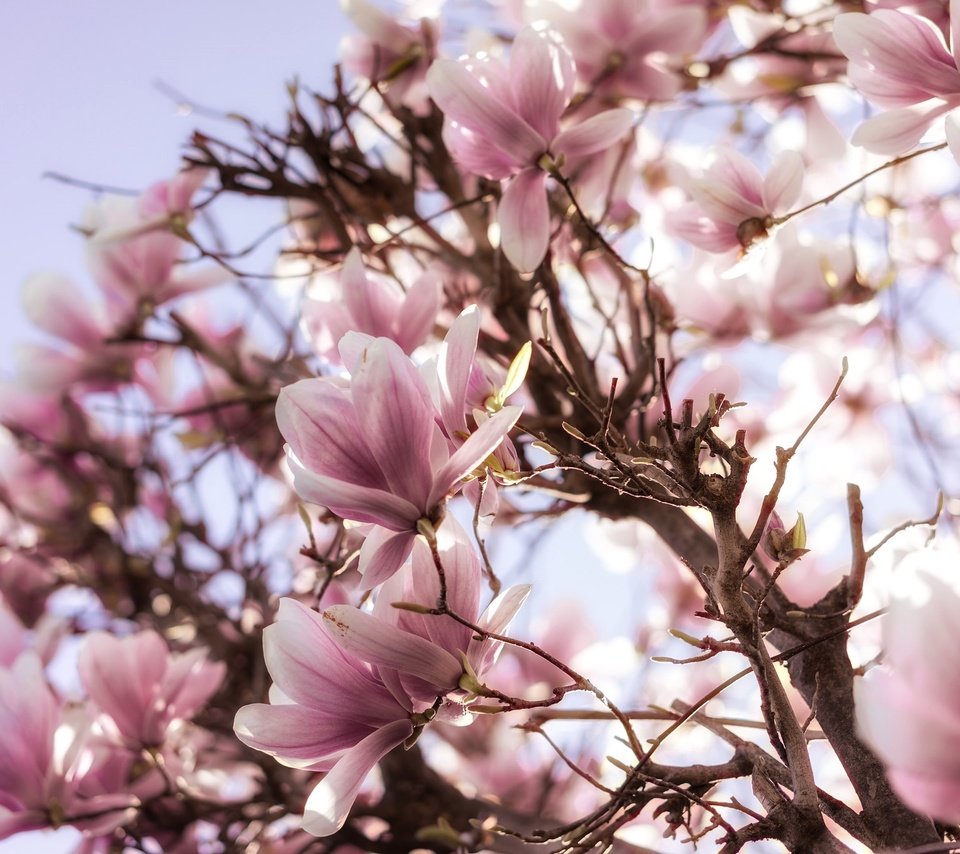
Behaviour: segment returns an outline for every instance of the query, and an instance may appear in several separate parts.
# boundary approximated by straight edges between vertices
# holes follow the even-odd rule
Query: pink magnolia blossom
[[[753,163],[732,148],[720,152],[701,178],[692,180],[687,189],[693,200],[674,213],[669,222],[672,232],[709,252],[723,252],[738,248],[745,250],[768,235],[768,230],[773,227],[776,215],[786,213],[799,197],[803,180],[803,162],[799,153],[787,151],[779,154],[764,178]]]
[[[186,245],[181,236],[194,215],[190,202],[206,176],[204,170],[192,169],[180,173],[171,180],[155,184],[136,199],[109,197],[89,211],[85,225],[90,234],[87,244],[87,262],[92,275],[109,300],[130,313],[161,304],[184,294],[215,285],[229,278],[220,267],[197,268],[180,265],[179,260]]]
[[[116,764],[117,757],[89,742],[86,721],[69,717],[47,683],[38,656],[28,651],[19,656],[10,668],[0,668],[0,839],[22,831],[69,824],[92,835],[107,833],[129,820],[138,801],[135,796],[122,790],[123,762]]]
[[[421,541],[413,552],[413,561],[383,586],[372,614],[347,605],[330,606],[319,615],[292,599],[282,599],[276,621],[264,631],[264,657],[273,682],[270,704],[252,704],[238,711],[234,729],[241,740],[291,766],[328,772],[307,799],[302,827],[317,836],[327,836],[342,827],[368,773],[381,758],[436,718],[463,722],[473,695],[460,684],[467,677],[472,685],[494,663],[500,643],[476,640],[472,631],[446,616],[424,615],[391,607],[396,600],[433,608],[439,593],[439,579],[429,548]],[[461,528],[452,523],[440,533],[439,551],[447,582],[447,601],[452,610],[491,632],[504,632],[529,591],[525,585],[508,589],[479,616],[480,571],[478,559]]]
[[[88,299],[73,282],[57,274],[41,273],[30,277],[24,285],[23,304],[27,316],[36,326],[62,342],[62,346],[56,347],[38,343],[20,344],[17,351],[18,379],[24,388],[56,392],[78,383],[90,390],[111,390],[131,379],[135,360],[145,352],[141,345],[111,343],[109,339],[116,335],[122,320],[106,304]]]
[[[584,0],[576,9],[569,9],[552,5],[544,10],[551,25],[557,29],[573,56],[579,78],[601,96],[622,96],[644,100],[668,100],[679,92],[683,83],[682,76],[670,68],[670,57],[681,58],[699,49],[706,34],[707,16],[705,8],[664,4],[647,0]]]
[[[884,623],[884,665],[873,669],[855,683],[856,716],[859,733],[886,764],[891,785],[909,807],[950,823],[960,822],[960,651],[955,640],[960,609],[960,590],[955,573],[956,553],[949,555],[949,568],[924,570],[909,574],[909,583],[894,597]]]
[[[302,305],[302,323],[317,351],[323,356],[336,359],[338,342],[349,331],[361,332],[375,337],[385,337],[395,341],[408,356],[429,337],[442,304],[442,281],[433,271],[425,272],[404,294],[396,284],[379,275],[369,273],[364,267],[360,251],[354,247],[348,254],[332,288],[327,288],[329,277],[312,281]]]
[[[577,73],[569,52],[554,34],[526,27],[515,36],[508,64],[483,55],[460,61],[437,59],[426,74],[431,96],[445,114],[445,138],[453,155],[465,170],[496,180],[511,179],[504,189],[498,210],[502,249],[510,262],[522,272],[532,271],[541,263],[549,247],[551,226],[546,187],[548,171],[560,168],[564,161],[577,160],[604,150],[626,135],[633,120],[631,111],[618,109],[603,112],[561,132],[560,119],[572,96]]]
[[[366,0],[341,0],[341,8],[360,32],[346,36],[341,42],[340,49],[343,65],[348,71],[378,83],[382,91],[392,103],[403,104],[420,114],[428,113],[428,97],[425,84],[425,73],[435,54],[436,33],[434,24],[428,19],[422,19],[418,27],[405,26]]]
[[[349,385],[332,378],[307,379],[282,389],[277,404],[277,423],[288,445],[288,461],[293,472],[295,488],[303,499],[325,506],[342,518],[377,525],[366,539],[360,553],[360,567],[366,587],[373,587],[392,575],[410,553],[422,519],[433,526],[441,522],[445,502],[501,443],[520,415],[519,407],[505,407],[481,425],[453,451],[440,426],[440,417],[432,402],[423,378],[397,344],[386,338],[364,340],[358,335],[359,350]],[[352,345],[348,335],[342,352]]]
[[[960,1],[950,0],[950,50],[938,26],[926,18],[891,9],[879,9],[870,14],[850,13],[839,15],[834,22],[834,37],[839,48],[849,59],[848,73],[851,83],[873,103],[888,110],[862,123],[855,131],[852,142],[878,154],[892,155],[899,154],[915,146],[936,119],[960,107],[960,78],[958,32],[960,25]],[[947,139],[954,157],[960,162],[960,124],[955,113],[947,118]]]
[[[121,640],[103,631],[87,634],[81,648],[78,664],[81,680],[89,696],[106,717],[109,730],[125,745],[134,750],[163,745],[169,729],[176,721],[191,718],[218,689],[225,673],[225,664],[208,661],[204,649],[196,648],[181,654],[171,653],[162,637],[154,631],[144,631]]]

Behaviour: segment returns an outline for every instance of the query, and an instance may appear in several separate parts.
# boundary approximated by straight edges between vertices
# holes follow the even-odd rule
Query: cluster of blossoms
[[[48,341],[23,345],[0,405],[0,833],[70,826],[83,836],[79,851],[489,850],[636,851],[708,838],[729,853],[772,838],[791,851],[933,850],[960,836],[960,662],[953,653],[958,592],[946,523],[933,549],[904,533],[938,489],[955,518],[960,494],[955,332],[958,208],[951,151],[960,161],[959,3],[868,4],[868,13],[797,3],[760,9],[675,0],[502,3],[506,27],[468,34],[468,55],[451,58],[440,19],[397,20],[366,0],[343,0],[356,32],[344,41],[337,92],[328,97],[292,86],[287,128],[270,130],[243,118],[246,144],[195,134],[181,173],[132,198],[99,198],[81,222],[92,286],[86,292],[58,274],[38,273],[25,287],[26,314]],[[273,281],[244,267],[278,229],[234,252],[214,228],[220,197],[284,199],[288,212]],[[750,471],[758,460],[775,462],[774,482]],[[852,129],[865,104],[882,110]],[[731,680],[730,656],[750,665]]]

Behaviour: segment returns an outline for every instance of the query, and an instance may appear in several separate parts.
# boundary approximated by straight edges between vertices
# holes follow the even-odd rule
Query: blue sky
[[[336,0],[144,0],[98,0],[86,3],[39,0],[30,3],[0,3],[0,111],[4,130],[0,135],[0,252],[6,272],[0,291],[0,372],[11,370],[13,343],[27,331],[19,305],[22,282],[32,271],[58,269],[81,281],[86,280],[81,238],[70,230],[91,198],[90,193],[41,177],[49,171],[100,184],[139,189],[177,170],[182,142],[203,120],[179,113],[173,100],[157,88],[158,80],[180,91],[198,103],[279,121],[284,108],[284,83],[295,75],[314,88],[326,89],[337,45],[348,26]]]

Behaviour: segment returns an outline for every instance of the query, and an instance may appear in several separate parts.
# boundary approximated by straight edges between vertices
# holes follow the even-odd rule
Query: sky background
[[[211,128],[210,121],[178,111],[176,101],[158,87],[158,83],[174,88],[198,104],[278,122],[283,114],[286,82],[295,76],[312,88],[327,90],[339,40],[349,27],[337,0],[146,0],[98,0],[83,3],[39,0],[28,3],[0,3],[0,114],[4,130],[0,134],[0,253],[6,270],[0,292],[0,372],[11,372],[14,343],[28,332],[20,305],[21,284],[30,273],[56,268],[83,283],[86,279],[81,237],[70,230],[94,195],[43,176],[52,171],[97,184],[139,190],[178,170],[183,143],[197,126]]]
[[[94,195],[42,176],[50,171],[84,181],[137,190],[178,170],[183,142],[196,127],[211,127],[205,120],[178,111],[176,102],[157,88],[158,81],[180,91],[196,103],[276,122],[282,117],[285,100],[284,83],[296,76],[312,88],[327,90],[338,43],[349,27],[336,0],[170,0],[65,2],[61,0],[0,3],[0,122],[0,253],[5,269],[0,294],[0,373],[11,373],[15,341],[31,334],[19,304],[22,283],[29,274],[46,269],[57,269],[86,284],[82,239],[70,230]],[[69,830],[55,836],[48,833],[26,835],[0,843],[0,854],[51,854],[72,848],[76,836]]]

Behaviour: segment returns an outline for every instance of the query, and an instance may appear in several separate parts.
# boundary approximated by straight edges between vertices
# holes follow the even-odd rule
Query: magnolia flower
[[[276,621],[264,631],[264,657],[274,683],[269,704],[246,705],[237,714],[234,727],[240,740],[290,766],[328,772],[306,801],[303,828],[318,836],[327,836],[342,827],[369,771],[391,750],[412,737],[435,717],[463,722],[466,704],[476,697],[469,692],[494,661],[501,644],[474,638],[473,632],[446,616],[425,615],[391,607],[395,601],[435,607],[440,585],[429,547],[420,541],[410,564],[383,586],[373,614],[345,605],[330,606],[319,615],[292,599],[282,598]],[[461,529],[452,523],[440,534],[439,551],[447,583],[447,604],[457,613],[491,632],[504,632],[528,593],[527,586],[511,588],[499,597],[478,617],[480,570],[478,560]]]
[[[320,354],[328,358],[336,358],[338,343],[347,332],[354,331],[394,340],[408,356],[429,337],[442,303],[443,292],[440,277],[429,271],[418,278],[404,295],[396,284],[379,275],[370,275],[365,269],[360,251],[355,246],[348,254],[332,288],[324,287],[331,283],[329,277],[313,280],[307,290],[302,306],[302,321],[307,334]]]
[[[960,35],[960,0],[950,0],[951,43],[949,51],[941,31],[933,22],[923,17],[895,10],[879,9],[870,14],[850,13],[838,15],[833,24],[834,37],[838,47],[849,59],[848,76],[852,84],[872,102],[889,110],[862,123],[855,131],[852,142],[878,154],[897,155],[915,146],[935,120],[947,113],[946,134],[952,155],[960,162],[960,121],[953,111],[960,106]]]
[[[87,742],[88,722],[70,718],[46,682],[39,658],[33,652],[25,652],[8,669],[0,668],[0,828],[0,840],[20,831],[70,824],[92,835],[107,833],[129,820],[138,801],[135,796],[122,790],[123,763],[117,764],[117,756]]]
[[[549,246],[551,225],[546,188],[547,173],[559,170],[565,161],[587,157],[606,149],[626,134],[634,120],[630,111],[621,108],[600,113],[569,129],[560,132],[560,118],[571,99],[576,79],[575,66],[568,51],[554,35],[526,27],[515,36],[508,63],[483,55],[460,61],[437,59],[426,74],[431,96],[445,114],[445,137],[452,154],[467,171],[496,180],[509,179],[498,207],[501,246],[508,260],[522,272],[532,271],[541,263]]]
[[[358,351],[344,361],[355,367],[348,385],[334,378],[305,379],[281,390],[277,405],[277,423],[287,443],[288,459],[297,492],[306,500],[326,506],[341,518],[378,525],[367,537],[360,552],[360,567],[366,587],[373,587],[392,575],[409,555],[420,527],[440,524],[445,502],[503,441],[521,413],[518,407],[505,407],[487,419],[454,450],[439,425],[440,419],[421,375],[396,343],[386,338],[365,340],[358,336],[347,336],[340,350],[344,352],[356,345]]]
[[[673,6],[641,0],[583,0],[575,10],[552,4],[544,10],[551,25],[557,29],[573,56],[580,79],[600,93],[618,95],[645,100],[669,100],[682,88],[682,77],[670,69],[667,60],[671,55],[680,57],[698,50],[706,34],[707,18],[705,9],[695,6]]]
[[[339,0],[343,11],[360,32],[346,36],[341,42],[340,51],[344,67],[351,72],[381,85],[391,102],[401,103],[422,114],[428,112],[428,99],[424,83],[425,72],[435,53],[436,34],[432,22],[423,18],[418,28],[405,26],[366,0]]]
[[[194,269],[181,266],[178,262],[185,245],[182,235],[193,216],[191,200],[205,177],[204,170],[192,169],[180,173],[171,180],[153,185],[136,199],[108,197],[90,210],[84,224],[90,235],[87,245],[88,266],[97,283],[111,301],[135,315],[141,305],[154,306],[191,292],[218,284],[227,278],[221,268]]]
[[[884,665],[870,670],[865,677],[855,682],[856,717],[859,734],[886,764],[891,785],[910,808],[952,824],[960,822],[960,649],[956,642],[957,621],[960,614],[960,587],[955,570],[956,553],[949,554],[949,567],[907,572],[906,582],[893,599],[884,623]]]
[[[747,250],[757,241],[765,238],[775,223],[776,215],[785,213],[800,195],[804,172],[802,159],[799,153],[787,151],[780,154],[771,166],[765,178],[746,157],[734,150],[728,149],[720,152],[701,178],[693,180],[687,188],[693,201],[673,213],[669,223],[672,231],[689,242],[710,252],[724,252],[737,248]]]
[[[191,718],[218,689],[225,673],[224,663],[207,661],[205,650],[196,648],[182,654],[171,654],[162,636],[152,631],[145,631],[120,639],[104,632],[94,632],[85,637],[80,651],[78,666],[81,680],[89,696],[104,714],[110,729],[123,744],[134,750],[163,745],[169,728],[176,721]]]

